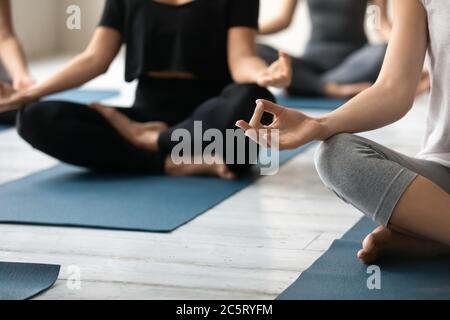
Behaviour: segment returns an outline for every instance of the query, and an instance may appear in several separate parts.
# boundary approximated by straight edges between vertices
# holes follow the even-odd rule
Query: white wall
[[[23,44],[28,55],[32,57],[39,57],[45,55],[58,49],[58,30],[55,21],[59,0],[11,0],[12,6],[14,24],[17,32],[22,41]]]
[[[310,35],[310,23],[308,9],[306,3],[303,1],[297,8],[293,23],[288,29],[275,35],[260,37],[260,41],[274,46],[275,47],[282,49],[293,55],[297,55],[301,53]],[[281,0],[261,0],[261,9],[260,18],[261,20],[269,18],[275,13],[277,12],[281,4]]]
[[[14,25],[17,33],[22,42],[27,54],[30,58],[40,58],[45,56],[57,54],[65,52],[77,52],[86,46],[99,19],[105,0],[11,0]],[[66,20],[68,16],[66,10],[69,5],[79,5],[81,9],[81,30],[69,30],[66,26]]]
[[[68,52],[78,52],[84,48],[88,44],[92,34],[99,21],[105,0],[59,0],[60,4],[61,12],[58,16],[59,17],[58,24],[65,27],[67,17],[66,8],[71,5],[78,5],[81,9],[81,30],[70,30],[64,27],[61,30],[59,48],[61,51]]]

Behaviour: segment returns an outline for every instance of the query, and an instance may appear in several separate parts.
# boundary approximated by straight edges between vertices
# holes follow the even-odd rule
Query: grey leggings
[[[367,139],[352,134],[339,134],[322,143],[316,154],[316,168],[325,185],[345,201],[351,204],[380,225],[387,226],[398,202],[408,187],[418,175],[426,177],[450,194],[450,168],[444,166],[434,162],[408,157]]]

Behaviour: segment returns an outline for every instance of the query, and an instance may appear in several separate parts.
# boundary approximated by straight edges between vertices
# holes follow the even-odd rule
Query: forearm
[[[408,113],[412,106],[414,101],[414,96],[410,94],[409,90],[406,92],[385,84],[375,84],[374,86],[354,98],[340,108],[318,119],[323,128],[320,140],[325,140],[339,133],[354,133],[370,131],[387,126],[399,120]]]
[[[47,80],[29,89],[29,93],[33,98],[37,99],[44,96],[76,87],[80,86],[102,74],[107,71],[108,65],[104,63],[101,59],[92,54],[84,52],[76,57],[61,70]]]
[[[0,59],[3,63],[11,78],[15,79],[25,75],[28,75],[29,73],[24,52],[16,37],[12,35],[3,38],[0,42]]]
[[[265,61],[255,55],[255,56],[242,57],[236,60],[232,67],[232,72],[233,80],[237,83],[256,83],[260,74],[268,68],[268,66]]]
[[[264,35],[268,35],[277,33],[282,31],[286,29],[289,25],[289,21],[285,21],[282,19],[274,18],[274,19],[261,23],[259,30],[259,34]]]

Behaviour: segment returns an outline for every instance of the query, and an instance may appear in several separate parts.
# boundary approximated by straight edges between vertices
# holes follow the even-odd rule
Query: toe
[[[232,180],[236,178],[235,174],[225,165],[221,165],[219,168],[218,173],[219,177],[220,177],[227,180]]]

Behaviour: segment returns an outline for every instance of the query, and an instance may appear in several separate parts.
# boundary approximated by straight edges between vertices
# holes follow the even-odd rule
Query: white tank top
[[[427,11],[428,19],[429,38],[428,57],[428,63],[432,81],[432,87],[430,96],[426,135],[422,150],[418,156],[419,158],[432,161],[437,162],[445,166],[450,167],[450,2],[447,0],[420,0]]]

